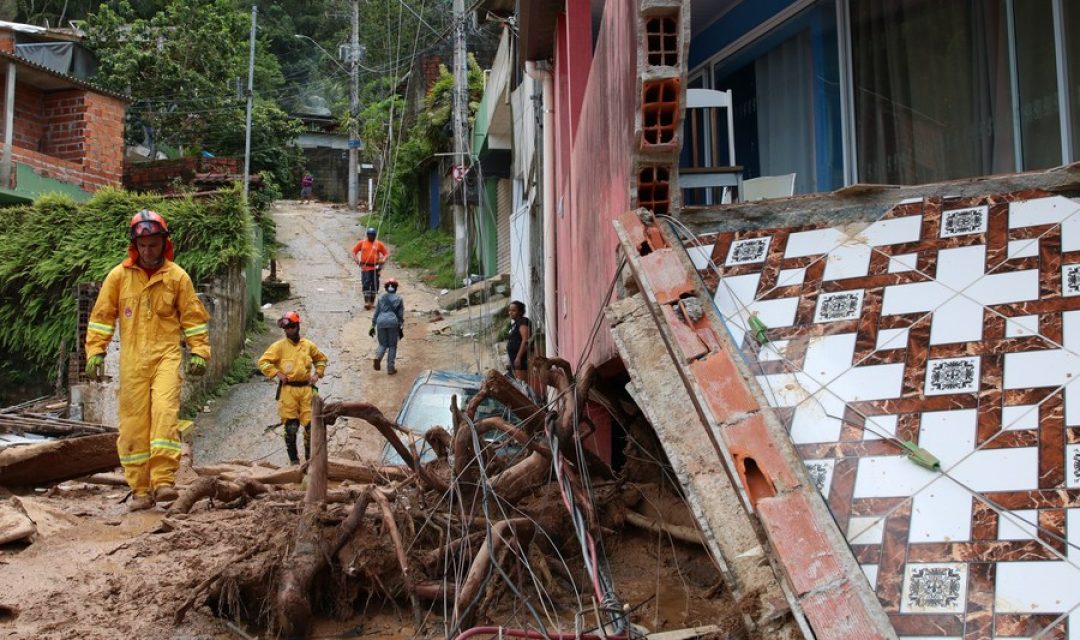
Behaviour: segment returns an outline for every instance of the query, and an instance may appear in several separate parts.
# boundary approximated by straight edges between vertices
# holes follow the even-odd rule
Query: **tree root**
[[[167,516],[179,513],[189,513],[196,503],[205,497],[223,502],[231,502],[244,498],[252,498],[265,493],[269,490],[264,484],[249,478],[242,478],[233,483],[210,477],[202,477],[187,487],[167,511]]]

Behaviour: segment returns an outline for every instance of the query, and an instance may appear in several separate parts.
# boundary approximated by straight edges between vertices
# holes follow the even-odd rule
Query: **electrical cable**
[[[971,495],[985,504],[1000,516],[1015,521],[1017,520],[1065,545],[1080,551],[1080,546],[1070,542],[1053,531],[1043,527],[997,505],[973,488],[951,475],[948,470],[938,470],[936,473],[953,481]],[[872,417],[867,416],[849,406],[848,408],[863,417],[864,424],[855,426],[860,426],[900,449],[902,453],[908,450],[899,439],[892,435],[869,426],[871,424],[875,424]],[[656,216],[668,220],[676,232],[685,241],[688,235],[691,240],[697,243],[696,246],[701,247],[695,235],[679,221],[669,216]],[[729,294],[737,304],[741,302],[724,277],[719,268],[710,256],[706,258],[707,264],[719,278],[719,282],[723,283],[728,289]],[[807,399],[812,399],[819,407],[825,416],[846,424],[854,424],[844,418],[833,415],[827,411],[816,393],[809,395]],[[799,367],[770,343],[765,347],[770,349],[780,359],[794,370],[798,371]],[[772,386],[772,376],[759,376],[759,380],[763,378],[769,387],[769,391],[773,398],[773,406],[780,406],[776,398],[776,391]],[[985,447],[987,443],[983,443],[980,447],[973,450],[953,463],[950,469],[954,469],[970,456]],[[883,520],[901,506],[897,505],[878,518],[875,522]],[[936,480],[932,480],[914,492],[906,499],[911,499]],[[1068,381],[1046,396],[1050,397],[1067,386],[1073,381]],[[1080,570],[1080,563],[1070,561],[1067,556],[1061,558]],[[912,323],[917,323],[933,314],[932,310]],[[1052,227],[1036,238],[1032,238],[1032,242],[1037,242],[1042,236],[1052,231]],[[827,383],[817,383],[824,389],[838,378],[834,378]],[[1080,212],[1079,207],[1064,218],[1066,220]],[[1052,552],[1061,557],[1060,552],[1047,545]],[[956,292],[953,298],[963,294],[963,292]],[[740,310],[747,310],[747,306],[743,305]],[[993,269],[979,278],[993,272]],[[932,279],[927,273],[922,275]],[[851,366],[858,366],[858,361]],[[1000,313],[995,310],[989,309],[995,313]],[[1045,338],[1049,342],[1053,342],[1049,338]],[[856,535],[849,532],[852,537]],[[1058,347],[1064,349],[1063,345]],[[1021,419],[1023,415],[1016,419]],[[868,528],[875,525],[871,524]]]

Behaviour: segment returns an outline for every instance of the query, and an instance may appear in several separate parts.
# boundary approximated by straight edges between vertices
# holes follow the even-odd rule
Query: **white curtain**
[[[816,178],[814,174],[814,123],[812,85],[814,81],[808,31],[803,31],[756,60],[755,67],[760,172],[762,176],[796,173],[795,193],[816,192]]]

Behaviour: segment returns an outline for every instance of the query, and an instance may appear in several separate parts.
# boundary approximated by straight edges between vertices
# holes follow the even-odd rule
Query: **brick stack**
[[[676,182],[678,157],[682,139],[682,122],[685,100],[684,64],[689,47],[689,8],[676,0],[652,0],[640,4],[637,32],[639,39],[637,54],[638,100],[635,127],[639,153],[634,171],[636,178],[636,190],[633,205],[647,208],[657,214],[677,213],[681,204]]]
[[[108,185],[120,185],[122,171],[123,153],[124,100],[81,88],[47,92],[18,81],[16,76],[15,106],[12,154],[16,161],[28,165],[38,174],[77,186],[91,192]],[[0,51],[4,46],[6,33],[0,29]]]

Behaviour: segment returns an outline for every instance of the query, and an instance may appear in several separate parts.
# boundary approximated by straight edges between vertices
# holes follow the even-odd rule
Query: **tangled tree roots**
[[[505,589],[544,589],[548,598],[561,591],[570,599],[566,585],[576,582],[567,570],[544,559],[552,553],[573,553],[578,545],[565,507],[568,498],[579,506],[591,531],[600,528],[598,505],[613,503],[620,508],[624,487],[618,482],[607,482],[587,496],[580,477],[613,478],[610,468],[580,447],[577,418],[594,376],[589,371],[575,383],[565,362],[544,363],[545,382],[561,393],[550,411],[537,406],[502,375],[491,371],[478,394],[462,409],[452,403],[453,435],[439,428],[427,435],[437,459],[421,463],[398,434],[405,432],[370,403],[338,402],[324,406],[320,398],[313,399],[312,441],[314,452],[307,470],[307,493],[289,492],[272,483],[296,481],[296,470],[274,471],[248,477],[231,469],[205,475],[188,488],[171,508],[170,514],[188,514],[207,498],[212,506],[276,509],[291,516],[292,525],[250,545],[199,584],[175,614],[178,623],[190,608],[204,602],[219,614],[256,623],[288,637],[304,636],[315,614],[347,614],[372,597],[409,602],[418,632],[425,623],[424,612],[435,602],[448,629],[459,630],[483,616]],[[397,467],[368,467],[327,460],[325,426],[342,417],[358,418],[375,427],[407,463]],[[494,397],[520,418],[517,426],[499,418],[475,419],[484,399]],[[326,484],[344,469],[365,485],[329,492]],[[549,480],[556,454],[569,495]],[[517,454],[497,455],[497,448],[515,444]],[[482,437],[493,431],[504,435],[493,440]],[[527,569],[534,580],[521,582]]]

